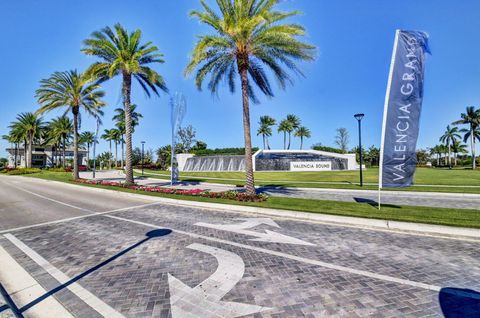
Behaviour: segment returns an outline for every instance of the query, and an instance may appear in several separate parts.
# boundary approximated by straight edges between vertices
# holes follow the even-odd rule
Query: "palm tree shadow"
[[[68,281],[52,289],[43,295],[37,298],[19,309],[20,312],[24,312],[47,298],[64,289],[86,276],[103,267],[120,257],[141,245],[152,239],[168,235],[173,231],[169,229],[157,229],[148,232],[144,235],[147,237],[112,256],[106,260],[89,269],[78,275],[72,278]]]
[[[466,289],[453,288],[447,287],[449,288],[442,288],[439,294],[439,301],[443,314],[445,318],[468,318],[473,317],[477,318],[480,317],[480,293],[474,290]]]

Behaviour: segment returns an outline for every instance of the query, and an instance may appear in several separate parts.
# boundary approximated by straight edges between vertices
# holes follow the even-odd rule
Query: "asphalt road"
[[[52,295],[76,317],[169,317],[177,318],[200,317],[270,317],[478,317],[480,313],[480,242],[476,241],[379,231],[258,216],[215,210],[163,204],[112,193],[98,192],[93,189],[76,187],[22,177],[0,177],[0,246],[48,292],[21,304],[27,314]],[[0,276],[15,281],[18,273],[4,272],[4,259],[0,258]]]

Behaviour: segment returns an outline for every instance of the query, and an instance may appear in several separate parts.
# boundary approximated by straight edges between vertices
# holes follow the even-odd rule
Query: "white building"
[[[57,148],[55,152],[53,146],[46,146],[32,145],[32,167],[38,168],[53,167],[60,164],[62,161],[63,155],[62,148]],[[26,167],[25,154],[23,146],[18,147],[20,148],[11,147],[6,149],[8,156],[8,167],[12,168],[15,167],[15,157],[17,162],[16,167]],[[87,152],[85,149],[79,148],[78,153],[79,165],[86,165],[87,163],[86,156],[87,158]],[[65,158],[67,162],[73,160],[74,156],[73,147],[68,147],[65,151]]]

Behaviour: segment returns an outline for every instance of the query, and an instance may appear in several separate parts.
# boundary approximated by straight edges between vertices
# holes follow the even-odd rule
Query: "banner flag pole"
[[[383,184],[383,165],[384,149],[386,126],[390,94],[395,63],[398,44],[400,30],[397,29],[395,33],[395,37],[390,67],[388,80],[386,93],[384,105],[384,112],[383,117],[382,130],[380,150],[379,175],[378,192],[378,209],[381,210],[381,191]]]

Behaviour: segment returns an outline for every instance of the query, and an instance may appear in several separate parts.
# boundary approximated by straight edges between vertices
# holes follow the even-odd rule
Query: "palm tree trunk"
[[[264,151],[266,148],[266,138],[264,134],[263,136],[263,147]]]
[[[30,137],[29,135],[28,148],[28,161],[27,168],[32,168],[32,159],[33,137],[33,133]]]
[[[78,158],[78,109],[79,108],[75,107],[72,109],[73,115],[73,124],[74,144],[74,155],[73,166],[74,164],[73,170],[73,174],[74,180],[78,180],[79,179]]]
[[[245,158],[246,180],[245,189],[247,195],[252,195],[252,196],[256,194],[254,179],[252,156],[251,133],[250,121],[249,106],[248,81],[247,64],[248,60],[244,59],[243,61],[239,61],[238,69],[240,70],[241,83],[242,87],[243,109],[243,123],[244,129],[245,151]]]
[[[291,146],[291,132],[289,132],[288,135],[288,145],[287,149],[289,150]]]
[[[118,143],[119,142],[115,141],[115,167],[118,167]]]
[[[109,144],[110,153],[109,160],[109,170],[111,170],[112,166],[111,161],[113,160],[111,160],[113,156],[112,149],[112,142],[110,139]]]
[[[452,168],[451,161],[451,147],[449,143],[448,146],[448,164],[450,169]]]
[[[28,151],[27,146],[28,142],[27,144],[27,139],[24,139],[24,155],[23,153],[24,159],[24,166],[26,169],[28,164],[27,159],[27,153]]]
[[[124,155],[125,155],[124,151],[124,147],[125,143],[123,139],[122,138],[121,145],[121,153],[122,151],[121,158],[121,166],[122,170],[124,166]]]
[[[132,129],[131,106],[130,98],[131,90],[131,74],[124,72],[123,75],[123,92],[124,102],[125,124],[126,146],[126,162],[125,175],[126,173],[125,185],[129,186],[134,184],[133,172],[132,161]]]
[[[87,163],[86,165],[88,169],[90,166],[90,143],[87,142]]]
[[[286,132],[284,132],[284,150],[286,150],[287,149],[286,144]]]
[[[300,137],[301,141],[300,148],[301,151],[303,148],[303,137]]]
[[[18,142],[16,142],[15,145],[14,161],[14,167],[15,169],[17,168],[17,164],[18,148]]]
[[[472,167],[474,171],[476,169],[476,165],[475,148],[475,140],[474,131],[472,127],[471,132],[471,142],[472,160]]]
[[[62,152],[62,166],[65,170],[66,166],[66,136],[63,137]]]

